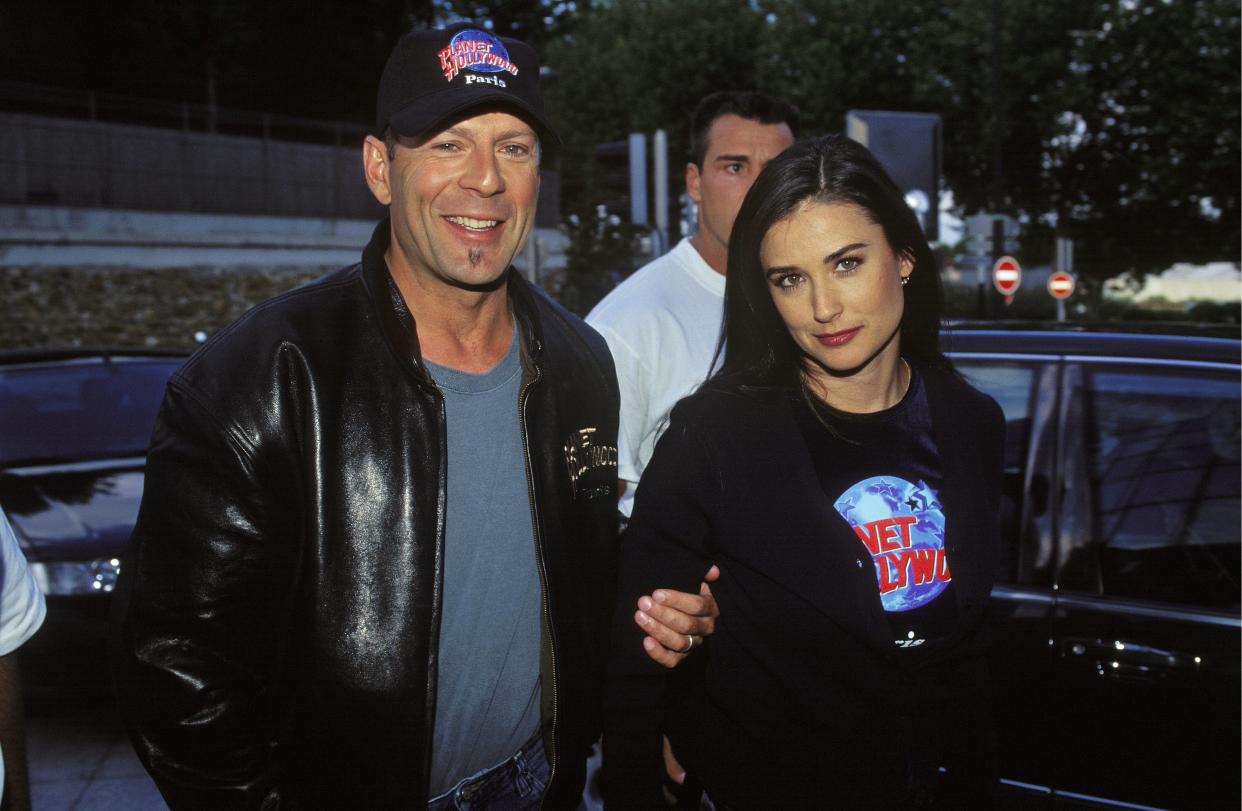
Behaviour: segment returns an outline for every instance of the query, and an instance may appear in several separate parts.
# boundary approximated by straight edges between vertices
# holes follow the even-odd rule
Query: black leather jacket
[[[123,566],[114,612],[114,673],[122,710],[138,753],[172,808],[417,808],[425,805],[436,692],[436,657],[440,622],[446,488],[446,437],[442,397],[422,367],[413,320],[391,280],[383,257],[390,229],[384,221],[358,263],[261,305],[208,342],[171,378],[152,439],[141,511]],[[507,287],[523,336],[521,418],[545,607],[543,670],[546,736],[553,771],[543,807],[574,808],[581,796],[586,752],[599,733],[600,700],[616,566],[615,453],[618,401],[613,364],[603,339],[511,270]]]

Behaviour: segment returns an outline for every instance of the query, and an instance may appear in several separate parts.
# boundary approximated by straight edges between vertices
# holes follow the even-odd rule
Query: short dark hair
[[[910,258],[914,268],[907,285],[903,287],[904,309],[900,325],[900,354],[915,364],[952,370],[951,364],[939,349],[939,329],[944,300],[936,259],[913,211],[876,158],[863,146],[836,133],[798,142],[766,165],[743,200],[731,234],[727,263],[724,325],[717,355],[725,355],[719,371],[703,385],[707,388],[746,390],[800,387],[806,357],[794,341],[771,298],[760,257],[760,246],[769,229],[806,202],[854,204],[881,228],[894,254]]]
[[[398,139],[391,127],[385,127],[382,134],[381,139],[385,145],[387,154],[388,161],[391,162],[396,159],[396,152],[398,144]]]
[[[702,169],[707,147],[707,134],[716,119],[729,114],[766,124],[787,124],[796,138],[800,116],[797,106],[787,101],[758,92],[746,91],[719,91],[702,98],[691,115],[691,125],[689,159]]]

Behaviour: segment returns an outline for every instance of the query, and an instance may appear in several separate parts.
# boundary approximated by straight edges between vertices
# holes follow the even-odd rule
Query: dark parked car
[[[1010,328],[957,327],[946,334],[946,347],[965,376],[1000,402],[1008,421],[1005,538],[1010,555],[994,596],[993,672],[1007,807],[1238,809],[1242,686],[1240,682],[1239,552],[1240,548],[1239,343],[1236,330],[1224,337]]]
[[[98,689],[108,685],[106,653],[109,598],[142,495],[145,454],[166,380],[182,361],[181,356],[75,351],[0,355],[0,503],[11,522],[36,579],[47,596],[48,614],[42,629],[21,651],[27,690],[35,694],[81,688]]]

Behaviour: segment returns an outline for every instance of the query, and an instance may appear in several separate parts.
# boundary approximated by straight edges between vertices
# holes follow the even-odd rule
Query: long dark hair
[[[704,387],[740,390],[799,387],[805,357],[792,339],[771,298],[760,260],[760,246],[769,229],[805,202],[829,203],[846,202],[858,206],[882,229],[893,252],[913,259],[913,271],[904,290],[904,312],[900,325],[900,354],[915,365],[952,369],[938,345],[943,293],[937,264],[916,217],[885,170],[865,147],[843,136],[834,134],[797,142],[765,167],[744,199],[733,226],[728,253],[724,324],[716,358],[724,353],[724,362]]]

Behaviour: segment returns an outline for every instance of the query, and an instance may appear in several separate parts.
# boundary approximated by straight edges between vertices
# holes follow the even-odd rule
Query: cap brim
[[[391,115],[389,119],[389,126],[399,136],[418,138],[428,135],[473,109],[480,107],[509,107],[534,127],[542,142],[548,146],[560,146],[561,140],[544,115],[524,100],[498,89],[490,90],[480,88],[478,92],[463,100],[458,93],[444,95],[449,98],[455,98],[455,103],[437,103],[437,98],[425,96]]]

